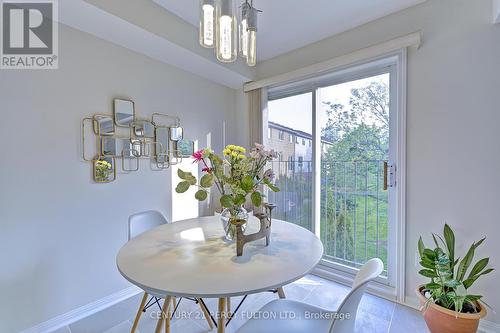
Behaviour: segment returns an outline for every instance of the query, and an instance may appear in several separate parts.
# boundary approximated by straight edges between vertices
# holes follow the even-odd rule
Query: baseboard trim
[[[20,333],[49,333],[78,321],[89,316],[112,306],[140,293],[142,290],[134,286],[122,290],[98,300],[58,316],[30,328],[21,331]]]
[[[397,303],[414,309],[420,312],[420,307],[418,299],[416,296],[410,296],[406,295],[404,303],[400,302],[397,302],[392,294],[382,288],[373,287],[371,288],[369,287],[366,291],[370,293]],[[313,270],[312,274],[331,280],[338,283],[350,286],[352,283],[351,279],[341,275],[335,273],[330,270],[325,270],[319,266]],[[500,324],[489,321],[482,319],[479,326],[478,333],[496,333],[500,332]]]

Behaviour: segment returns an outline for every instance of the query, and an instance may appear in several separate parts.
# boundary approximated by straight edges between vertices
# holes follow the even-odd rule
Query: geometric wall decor
[[[82,155],[83,160],[92,163],[93,179],[96,183],[109,183],[116,179],[117,163],[121,171],[127,173],[138,171],[140,167],[140,159],[146,159],[150,160],[151,169],[155,171],[161,171],[181,162],[183,158],[190,157],[194,152],[194,141],[184,139],[184,132],[180,122],[180,118],[160,113],[153,113],[151,119],[139,118],[136,113],[134,101],[122,99],[113,99],[113,116],[99,114],[83,118],[81,122],[81,133]],[[85,147],[87,141],[86,134],[86,126],[91,124],[94,136],[96,155],[88,157]]]

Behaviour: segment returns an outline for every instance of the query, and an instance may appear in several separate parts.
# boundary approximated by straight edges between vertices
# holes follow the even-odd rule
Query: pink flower
[[[203,158],[203,152],[205,151],[201,150],[198,150],[200,151],[195,152],[192,156],[194,159],[193,163],[198,162],[200,162]]]

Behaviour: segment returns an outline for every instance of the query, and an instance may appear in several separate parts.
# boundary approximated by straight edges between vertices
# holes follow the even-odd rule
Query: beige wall
[[[418,269],[415,265],[416,244],[420,234],[428,238],[431,232],[440,232],[445,220],[457,230],[458,250],[462,255],[470,243],[485,235],[489,237],[478,251],[477,257],[491,256],[491,266],[500,268],[499,222],[500,216],[500,178],[498,174],[500,163],[500,113],[498,96],[500,87],[500,25],[492,25],[492,0],[430,0],[425,3],[263,63],[257,67],[260,79],[312,64],[399,36],[419,30],[423,30],[423,44],[420,50],[410,50],[408,59],[407,184],[407,207],[406,294],[413,299],[415,286],[423,281],[417,274]],[[480,280],[473,292],[484,294],[486,301],[496,309],[500,309],[500,290],[497,286],[499,275],[495,272]],[[500,324],[500,315],[490,313],[487,319]]]
[[[0,189],[0,332],[17,332],[107,296],[130,286],[116,270],[115,257],[119,249],[127,240],[127,218],[132,213],[155,208],[171,218],[171,173],[150,171],[146,160],[142,162],[140,173],[125,175],[119,174],[116,182],[106,185],[93,184],[90,165],[80,161],[80,121],[82,117],[96,113],[112,114],[111,104],[114,96],[134,99],[139,116],[149,118],[152,112],[162,112],[181,116],[186,136],[200,141],[200,146],[206,145],[206,135],[212,132],[212,146],[217,149],[222,149],[222,119],[228,121],[227,139],[232,141],[237,130],[234,125],[237,92],[61,25],[60,32],[60,69],[51,71],[0,71],[0,139],[3,149],[1,160]]]

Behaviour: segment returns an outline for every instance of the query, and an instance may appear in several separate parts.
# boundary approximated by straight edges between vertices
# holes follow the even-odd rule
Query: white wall
[[[138,114],[146,119],[155,111],[181,116],[186,136],[198,140],[201,147],[205,145],[207,134],[212,132],[212,147],[222,149],[222,120],[227,119],[229,127],[233,122],[236,103],[236,92],[72,29],[62,26],[60,30],[60,69],[51,71],[0,71],[0,140],[2,148],[0,179],[0,332],[17,332],[123,289],[130,286],[119,274],[115,265],[115,257],[119,249],[127,241],[127,219],[130,214],[143,210],[156,209],[171,217],[171,178],[169,173],[151,172],[144,160],[139,173],[127,175],[119,174],[116,182],[106,185],[93,184],[90,164],[79,161],[80,118],[96,113],[112,114],[112,99],[116,97],[132,98],[135,102]]]
[[[428,239],[430,232],[440,232],[445,221],[451,224],[456,231],[459,246],[458,250],[462,255],[471,242],[479,239],[485,234],[488,238],[478,251],[478,258],[491,255],[491,265],[500,270],[500,245],[498,241],[500,217],[500,129],[499,93],[500,89],[500,26],[492,24],[492,0],[430,0],[425,3],[263,63],[258,66],[258,76],[262,78],[282,73],[318,62],[421,29],[424,35],[422,49],[409,51],[408,74],[408,152],[407,207],[407,295],[413,299],[415,286],[423,281],[418,275],[415,260],[416,244],[419,236],[424,235]],[[479,281],[474,291],[485,295],[485,300],[498,311],[500,307],[500,290],[497,285],[499,274],[494,272]],[[500,324],[500,315],[490,313],[487,319]]]

